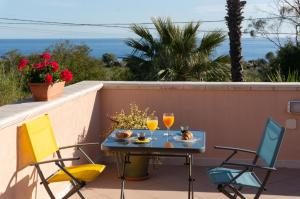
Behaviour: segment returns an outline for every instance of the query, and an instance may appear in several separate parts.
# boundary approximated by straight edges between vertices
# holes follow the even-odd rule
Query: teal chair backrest
[[[278,124],[273,120],[270,117],[267,122],[265,127],[263,136],[259,147],[257,153],[260,159],[261,159],[270,167],[274,167],[275,163],[283,137],[285,129]]]

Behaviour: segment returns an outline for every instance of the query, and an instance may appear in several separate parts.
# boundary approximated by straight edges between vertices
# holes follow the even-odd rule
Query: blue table
[[[125,157],[123,161],[123,169],[121,177],[121,199],[125,198],[124,194],[125,184],[125,170],[126,166],[129,162],[130,156],[155,156],[178,157],[182,157],[186,158],[186,163],[189,167],[189,171],[188,180],[189,184],[188,193],[188,199],[194,198],[193,189],[192,166],[193,159],[193,155],[203,153],[205,152],[205,141],[206,143],[205,134],[203,131],[190,131],[194,134],[195,141],[191,142],[179,141],[174,139],[174,136],[180,136],[182,132],[178,131],[170,131],[171,136],[166,136],[167,130],[156,130],[153,134],[153,138],[154,138],[151,142],[143,144],[138,144],[134,143],[135,138],[123,140],[117,140],[114,134],[120,130],[114,130],[106,139],[101,145],[101,149],[104,150],[114,152],[125,152]],[[150,133],[149,130],[133,130],[133,137],[135,137],[138,133],[142,132],[146,132],[146,137],[150,137]]]

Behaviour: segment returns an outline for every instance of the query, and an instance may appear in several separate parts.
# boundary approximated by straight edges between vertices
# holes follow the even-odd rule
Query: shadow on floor
[[[187,178],[188,172],[187,167],[183,166],[168,166],[160,165],[157,169],[150,168],[150,179],[143,181],[135,182],[137,181],[127,181],[125,186],[127,190],[147,190],[185,192],[187,189]],[[262,194],[272,196],[271,198],[277,198],[276,196],[290,196],[294,198],[293,196],[298,196],[300,199],[300,169],[280,169],[276,172],[273,172],[267,186],[267,191]],[[117,176],[117,171],[113,165],[109,165],[105,171],[96,181],[89,184],[86,189],[115,189],[114,192],[119,192],[120,186],[120,181]],[[196,180],[194,186],[195,192],[203,192],[210,193],[208,192],[216,193],[222,195],[221,193],[217,193],[216,186],[211,184],[208,178],[207,173],[208,167],[204,167],[195,166],[193,169],[193,175]],[[253,193],[253,190],[245,190],[244,193]],[[290,197],[283,197],[288,198]]]

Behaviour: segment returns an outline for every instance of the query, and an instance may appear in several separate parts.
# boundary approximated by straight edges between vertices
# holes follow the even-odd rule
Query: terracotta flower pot
[[[65,81],[61,81],[63,82],[58,82],[51,85],[50,83],[50,85],[46,83],[29,83],[29,86],[34,99],[37,101],[47,101],[55,98],[61,95],[63,91],[65,85]]]

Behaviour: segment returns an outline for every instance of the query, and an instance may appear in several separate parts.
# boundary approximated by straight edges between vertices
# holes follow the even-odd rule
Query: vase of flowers
[[[108,118],[113,122],[111,128],[107,131],[106,135],[110,134],[113,130],[120,129],[147,129],[146,120],[147,116],[154,115],[155,111],[149,112],[149,108],[144,109],[140,109],[137,104],[130,104],[129,109],[131,110],[127,113],[123,110]],[[125,176],[126,180],[131,180],[136,181],[148,179],[149,175],[148,171],[149,167],[149,156],[130,156],[130,163],[126,165],[125,172]],[[114,154],[117,160],[117,165],[119,176],[122,172],[122,164],[126,153],[119,152]]]
[[[38,101],[47,101],[55,98],[61,95],[63,91],[65,83],[71,81],[73,77],[72,72],[67,69],[62,70],[57,62],[51,60],[51,56],[48,52],[44,52],[40,57],[37,63],[31,63],[26,59],[21,59],[18,65],[18,70],[21,72],[22,76],[28,84],[34,99]]]

